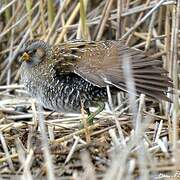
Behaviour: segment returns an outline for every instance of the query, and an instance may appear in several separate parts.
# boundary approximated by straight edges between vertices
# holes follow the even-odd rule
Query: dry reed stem
[[[57,44],[61,42],[63,39],[64,34],[66,33],[67,29],[66,27],[70,25],[73,21],[78,13],[80,8],[80,4],[79,2],[76,6],[76,7],[71,15],[67,21],[63,29],[56,42]]]

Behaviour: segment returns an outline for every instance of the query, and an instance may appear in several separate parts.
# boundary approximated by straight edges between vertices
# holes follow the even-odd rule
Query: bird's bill
[[[27,63],[30,59],[30,55],[26,52],[24,52],[21,57],[21,61],[26,61]]]

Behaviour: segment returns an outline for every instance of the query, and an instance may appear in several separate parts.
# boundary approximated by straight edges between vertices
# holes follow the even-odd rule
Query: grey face
[[[20,53],[22,55],[21,57],[21,61],[24,61],[28,66],[32,66],[31,67],[36,65],[43,61],[48,54],[49,52],[50,54],[50,46],[46,43],[45,42],[40,40],[35,40],[37,41],[28,41],[21,50]]]

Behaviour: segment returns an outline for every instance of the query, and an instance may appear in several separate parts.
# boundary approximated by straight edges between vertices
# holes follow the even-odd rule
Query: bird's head
[[[21,57],[20,61],[24,62],[31,66],[34,66],[38,64],[48,57],[49,57],[50,53],[51,53],[51,49],[48,43],[45,42],[41,40],[31,40],[27,42],[26,42],[22,48],[18,53]]]

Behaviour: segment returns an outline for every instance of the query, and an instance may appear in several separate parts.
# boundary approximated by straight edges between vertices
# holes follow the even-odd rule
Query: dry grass
[[[180,81],[180,10],[180,0],[81,0],[64,0],[59,1],[45,0],[34,1],[30,0],[2,0],[0,4],[0,124],[0,176],[13,179],[17,178],[40,179],[44,176],[54,180],[58,177],[62,179],[133,179],[137,177],[143,179],[152,179],[163,178],[163,176],[180,178],[180,165],[179,150],[180,146],[179,135],[179,128],[180,113],[179,109]],[[59,43],[67,40],[80,39],[96,40],[107,39],[122,39],[128,45],[146,52],[152,56],[163,59],[164,66],[169,72],[169,76],[173,79],[174,87],[174,95],[170,95],[174,103],[163,102],[150,108],[145,106],[144,95],[135,101],[133,96],[129,95],[129,101],[123,93],[118,94],[118,104],[116,108],[112,103],[108,86],[109,101],[112,111],[107,109],[97,116],[95,123],[91,126],[86,125],[86,116],[82,110],[82,114],[60,114],[43,111],[36,102],[27,96],[19,82],[19,64],[15,56],[26,40],[36,38],[45,40],[52,44]],[[80,129],[80,122],[84,122],[84,129]]]

